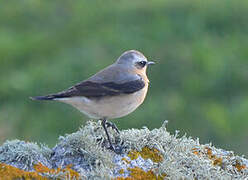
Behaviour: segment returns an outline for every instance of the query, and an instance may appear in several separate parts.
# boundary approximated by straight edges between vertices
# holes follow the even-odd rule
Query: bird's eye
[[[138,62],[139,66],[143,67],[148,63],[145,61],[142,61]]]

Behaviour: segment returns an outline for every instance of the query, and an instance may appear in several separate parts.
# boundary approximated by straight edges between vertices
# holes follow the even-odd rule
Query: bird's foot
[[[106,124],[107,128],[110,127],[115,130],[118,134],[120,134],[119,130],[115,124],[111,122],[108,122],[107,120]]]
[[[110,147],[106,148],[116,153],[117,154],[122,154],[123,152],[123,148],[119,146],[115,146],[115,148],[111,143]]]

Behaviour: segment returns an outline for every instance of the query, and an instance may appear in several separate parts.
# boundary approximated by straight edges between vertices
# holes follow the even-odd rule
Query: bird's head
[[[133,70],[146,72],[147,66],[155,64],[154,62],[150,61],[148,61],[146,57],[140,52],[135,50],[131,50],[124,52],[117,60],[116,64],[121,64],[127,66],[127,67],[132,69]]]

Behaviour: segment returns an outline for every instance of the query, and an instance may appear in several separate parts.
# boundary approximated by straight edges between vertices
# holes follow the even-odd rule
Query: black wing
[[[50,94],[52,95],[34,97],[31,99],[40,100],[52,100],[56,98],[76,97],[77,96],[94,97],[113,96],[123,94],[130,94],[138,91],[144,88],[145,84],[141,77],[140,79],[127,82],[119,84],[119,83],[110,82],[102,83],[98,83],[90,81],[84,81],[72,87],[65,91],[55,94]]]

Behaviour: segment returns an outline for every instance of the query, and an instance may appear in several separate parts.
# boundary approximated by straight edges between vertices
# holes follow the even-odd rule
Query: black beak
[[[156,63],[152,61],[148,61],[147,64],[148,65],[154,65]]]

